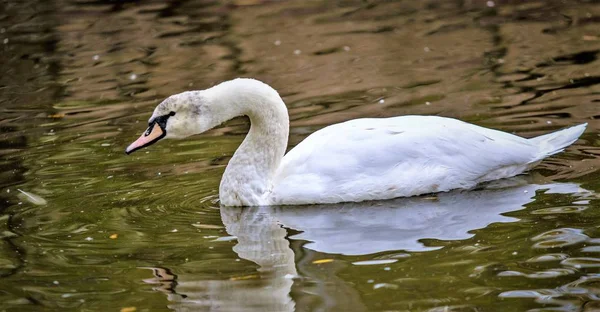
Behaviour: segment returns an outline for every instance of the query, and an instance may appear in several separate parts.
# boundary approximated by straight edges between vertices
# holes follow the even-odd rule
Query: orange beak
[[[139,138],[128,146],[125,151],[126,154],[129,154],[141,148],[146,147],[155,143],[166,135],[166,132],[156,123],[152,123],[149,127]]]

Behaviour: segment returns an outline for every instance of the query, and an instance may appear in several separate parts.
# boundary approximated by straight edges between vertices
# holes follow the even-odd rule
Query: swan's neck
[[[223,205],[230,206],[250,205],[254,206],[267,204],[265,197],[271,189],[272,180],[280,164],[286,150],[289,128],[289,120],[286,106],[276,91],[264,84],[240,88],[235,89],[235,100],[228,102],[237,111],[236,115],[245,115],[250,118],[251,126],[248,134],[229,162],[220,184],[220,200]]]

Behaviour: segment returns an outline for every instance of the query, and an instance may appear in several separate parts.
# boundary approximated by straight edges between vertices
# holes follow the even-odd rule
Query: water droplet
[[[491,7],[495,7],[495,2],[493,1],[487,1],[487,6],[491,8]]]
[[[138,76],[134,73],[132,73],[129,77],[130,80],[136,80]]]
[[[384,99],[380,99],[379,102],[379,104],[382,104],[386,101]]]

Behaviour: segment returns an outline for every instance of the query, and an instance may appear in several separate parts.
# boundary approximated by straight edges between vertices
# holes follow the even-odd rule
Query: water
[[[61,0],[0,2],[0,126],[0,308],[7,311],[171,311],[212,310],[235,311],[591,311],[600,308],[597,284],[600,279],[600,135],[600,6],[592,1],[414,1],[171,1],[118,2]],[[201,89],[238,76],[259,78],[279,90],[288,106],[291,119],[291,146],[325,125],[354,118],[420,114],[449,116],[529,137],[574,124],[589,122],[588,130],[576,144],[541,164],[530,174],[472,191],[380,202],[306,207],[218,208],[218,184],[225,165],[249,127],[246,119],[236,119],[206,134],[181,141],[164,142],[127,157],[123,148],[141,133],[153,107],[166,96],[186,90]]]

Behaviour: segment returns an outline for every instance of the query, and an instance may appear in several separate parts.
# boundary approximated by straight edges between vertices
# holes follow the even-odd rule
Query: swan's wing
[[[530,163],[538,160],[539,148],[526,139],[506,133],[477,126],[453,119],[433,116],[403,116],[384,119],[359,119],[327,127],[312,134],[288,153],[284,158],[274,181],[272,199],[273,203],[298,203],[356,201],[408,196],[457,188],[469,188],[480,182],[514,175],[524,171]]]

